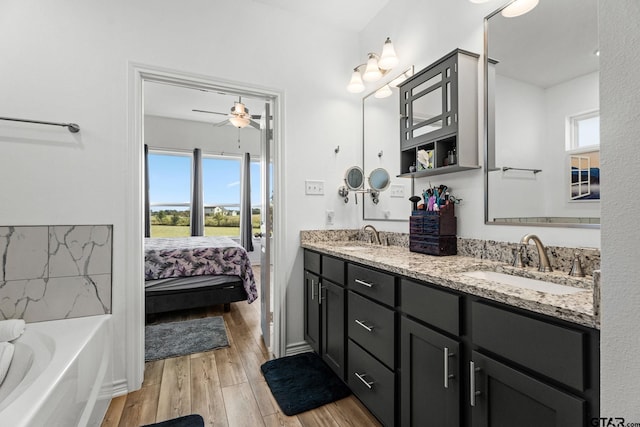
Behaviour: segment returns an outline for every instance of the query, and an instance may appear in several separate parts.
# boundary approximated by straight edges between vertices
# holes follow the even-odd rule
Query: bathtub
[[[23,335],[15,341],[15,354],[5,380],[0,387],[0,426],[24,427],[59,426],[63,427],[80,426],[99,426],[111,398],[112,377],[110,356],[111,327],[109,314],[79,318],[32,323],[27,324]]]

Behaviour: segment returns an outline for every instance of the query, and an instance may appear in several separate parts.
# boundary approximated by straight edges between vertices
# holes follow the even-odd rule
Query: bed
[[[147,318],[158,313],[176,310],[203,307],[219,304],[224,304],[225,311],[229,311],[231,302],[246,300],[251,303],[258,297],[253,273],[247,252],[243,247],[228,237],[186,237],[184,238],[145,238],[145,311]]]

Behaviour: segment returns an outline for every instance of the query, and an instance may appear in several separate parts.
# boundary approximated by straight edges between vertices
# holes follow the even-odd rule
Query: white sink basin
[[[495,282],[506,285],[559,295],[567,295],[585,291],[585,289],[562,285],[550,282],[533,279],[490,271],[472,271],[461,273],[462,275],[474,278]]]

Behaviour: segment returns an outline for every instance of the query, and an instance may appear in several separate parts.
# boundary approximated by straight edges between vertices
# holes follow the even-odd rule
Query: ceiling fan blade
[[[230,122],[227,118],[227,120],[224,120],[220,122],[214,124],[214,127],[219,127],[223,126],[227,124],[230,124]]]
[[[221,115],[225,116],[229,115],[227,113],[223,113],[211,111],[206,110],[192,109],[193,112],[197,112],[213,114]]]
[[[257,120],[261,119],[262,116],[260,115],[251,115],[251,119],[257,119]]]
[[[257,122],[253,120],[250,120],[249,125],[250,126],[256,129],[260,130],[261,128],[260,124]]]

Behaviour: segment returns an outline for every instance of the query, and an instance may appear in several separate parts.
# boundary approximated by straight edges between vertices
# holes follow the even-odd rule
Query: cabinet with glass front
[[[400,176],[416,177],[434,175],[478,168],[478,87],[478,55],[464,50],[457,49],[450,53],[400,84],[400,133],[401,165]]]

